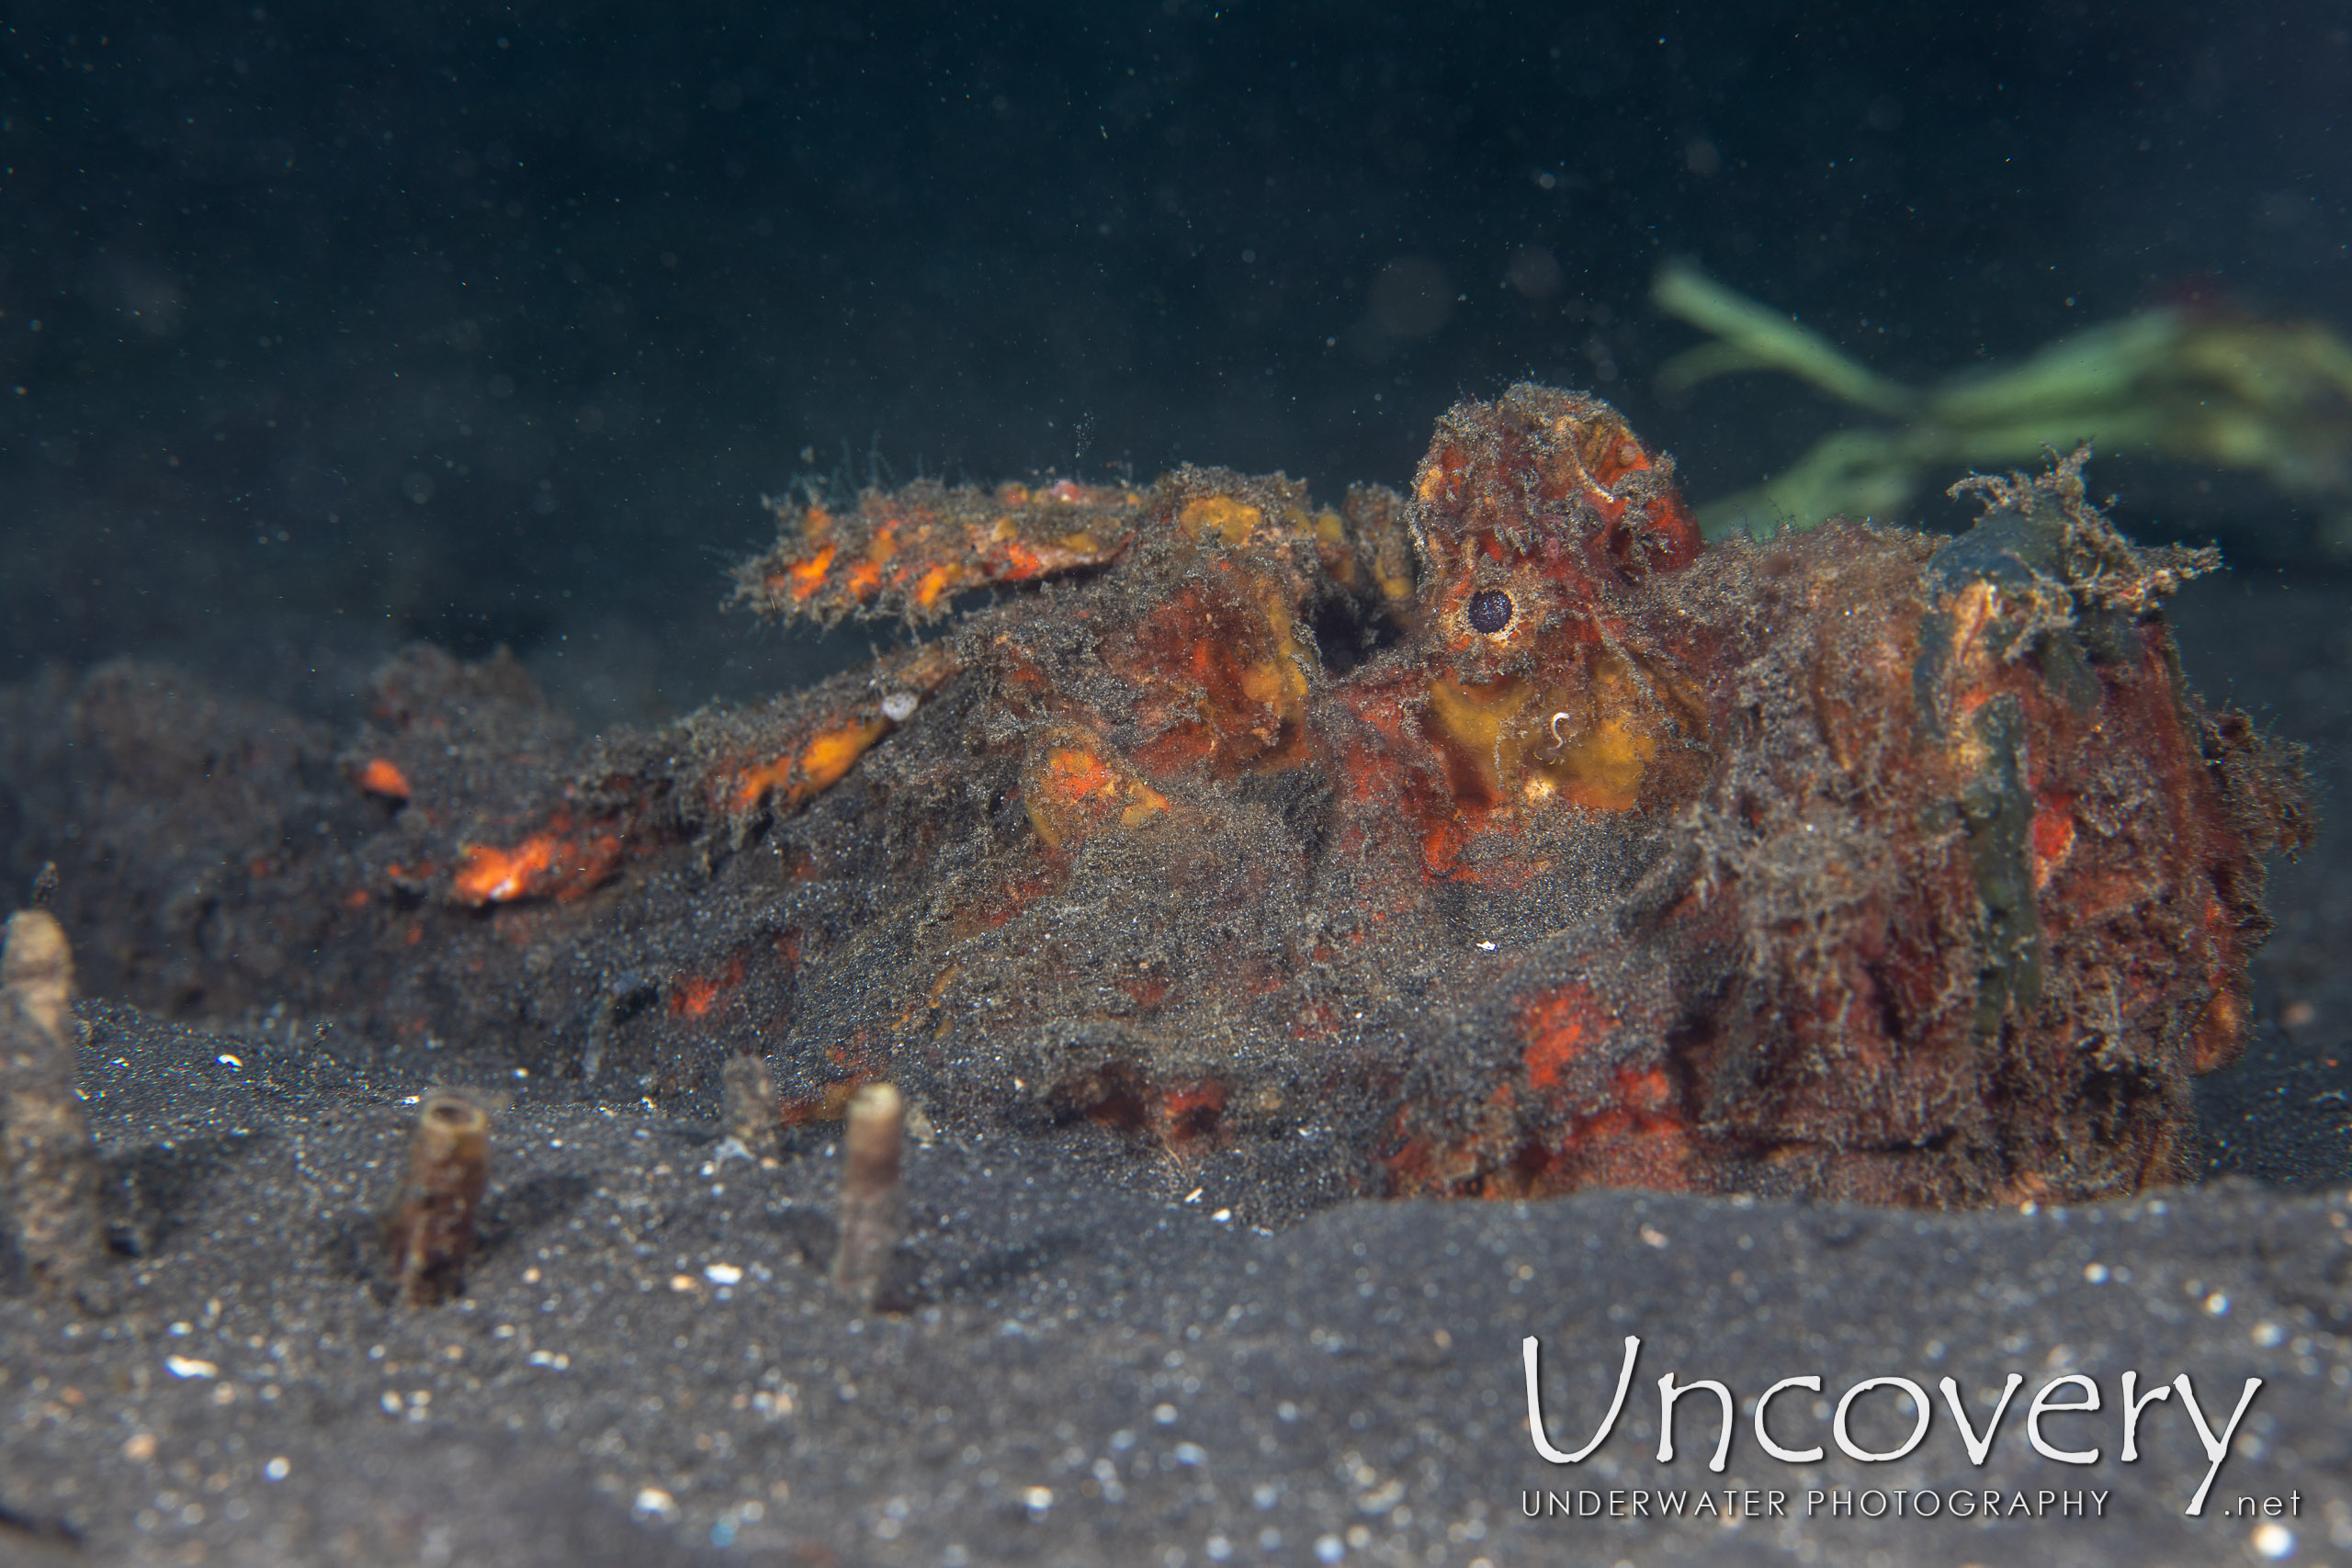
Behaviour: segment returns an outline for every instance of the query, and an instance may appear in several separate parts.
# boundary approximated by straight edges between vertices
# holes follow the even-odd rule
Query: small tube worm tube
[[[44,1294],[72,1291],[88,1276],[104,1251],[98,1197],[99,1166],[76,1088],[75,1028],[70,1010],[73,955],[61,926],[45,909],[28,909],[10,915],[0,956],[0,1181],[5,1181],[20,1249]]]
[[[475,1221],[488,1185],[491,1111],[479,1098],[461,1090],[436,1089],[424,1096],[410,1143],[408,1175],[385,1232],[403,1304],[414,1307],[435,1305],[461,1291],[464,1266],[475,1242]]]
[[[722,1072],[726,1131],[752,1157],[767,1167],[777,1163],[780,1150],[780,1103],[764,1055],[754,1052],[729,1054]]]
[[[873,1305],[905,1222],[908,1202],[899,1168],[905,1116],[901,1095],[891,1084],[870,1084],[858,1089],[848,1105],[840,1202],[840,1241],[831,1277],[836,1291],[862,1306]]]

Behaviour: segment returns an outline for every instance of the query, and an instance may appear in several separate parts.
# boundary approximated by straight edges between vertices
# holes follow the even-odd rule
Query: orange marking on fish
[[[854,723],[816,737],[800,754],[800,767],[811,789],[818,792],[839,781],[888,728],[888,721],[880,718]]]
[[[1619,1021],[1588,986],[1574,982],[1530,999],[1520,1010],[1521,1031],[1529,1043],[1522,1055],[1530,1084],[1539,1089],[1563,1088],[1568,1067],[1589,1045],[1614,1028]]]
[[[1046,781],[1049,788],[1065,800],[1074,802],[1089,797],[1114,795],[1119,789],[1119,777],[1092,752],[1062,749],[1054,750],[1047,759]]]
[[[669,1009],[674,1016],[688,1019],[700,1019],[707,1016],[725,995],[741,984],[745,976],[744,962],[738,956],[730,960],[725,971],[719,976],[684,976],[679,978],[669,998]]]
[[[1619,1100],[1644,1126],[1659,1120],[1679,1120],[1674,1113],[1674,1089],[1667,1074],[1661,1068],[1640,1069],[1620,1068],[1613,1076]]]
[[[1159,1134],[1169,1145],[1179,1145],[1215,1134],[1228,1098],[1225,1084],[1213,1078],[1166,1092],[1161,1098],[1158,1117]]]
[[[509,851],[484,844],[469,844],[461,851],[461,863],[453,881],[453,893],[459,901],[477,908],[526,897],[534,879],[544,875],[555,863],[557,840],[541,834]]]
[[[558,809],[547,831],[534,835],[511,850],[478,843],[465,845],[450,892],[454,900],[476,908],[529,897],[549,897],[568,900],[582,897],[604,881],[621,860],[625,845],[620,833],[606,831],[575,834],[569,810]]]
[[[786,570],[790,582],[788,592],[794,600],[805,600],[812,596],[821,588],[838,549],[838,545],[828,543],[807,560],[792,564]]]
[[[886,717],[854,721],[817,736],[800,750],[738,773],[728,804],[738,815],[754,810],[772,791],[782,791],[784,809],[789,810],[839,781],[891,726]]]
[[[1003,565],[1001,574],[1003,581],[1025,581],[1037,575],[1046,570],[1046,563],[1036,551],[1019,540],[1007,541],[997,553]]]
[[[2070,808],[2071,797],[2062,796],[2041,802],[2032,819],[2030,829],[2033,881],[2037,890],[2046,887],[2075,844],[2077,829]]]
[[[406,801],[412,794],[410,784],[401,770],[389,759],[380,756],[368,760],[357,775],[358,785],[365,792],[396,801]]]

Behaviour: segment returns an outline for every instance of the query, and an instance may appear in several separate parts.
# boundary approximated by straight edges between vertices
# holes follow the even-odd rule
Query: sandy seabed
[[[431,1311],[399,1308],[377,1238],[419,1091],[440,1078],[435,1050],[254,1020],[201,1032],[98,999],[84,1002],[83,1083],[110,1179],[118,1308],[97,1316],[36,1301],[14,1256],[0,1254],[0,1562],[76,1563],[1037,1563],[1684,1562],[2167,1563],[2352,1559],[2352,1247],[2344,1022],[2352,1016],[2344,836],[2334,825],[2272,887],[2279,930],[2256,965],[2260,1032],[2245,1063],[2199,1085],[2209,1182],[2105,1207],[1944,1214],[1597,1191],[1538,1203],[1339,1203],[1268,1232],[1236,1219],[1238,1177],[1211,1154],[1183,1165],[1089,1131],[913,1146],[901,1314],[860,1314],[827,1288],[837,1154],[823,1128],[795,1133],[775,1169],[729,1156],[717,1127],[522,1072],[497,1122],[492,1194],[464,1298]],[[2226,580],[2190,592],[2177,616],[2191,676],[2313,748],[2324,818],[2343,763],[2341,590],[2256,588]],[[1939,1399],[1928,1438],[1902,1461],[1862,1464],[1831,1443],[1828,1403],[1864,1378],[1956,1379],[1980,1422],[2011,1371],[2025,1382],[1981,1468]],[[2148,1408],[2135,1462],[2118,1461],[2123,1372],[2148,1387],[2186,1372],[2215,1422],[2261,1377],[2199,1518],[2183,1513],[2212,1464],[2177,1398]],[[1642,1339],[1640,1366],[1615,1431],[1582,1465],[1549,1464],[1530,1443],[1521,1347],[1539,1337],[1553,1438],[1581,1444],[1610,1402],[1627,1335]],[[1685,1399],[1673,1464],[1657,1463],[1657,1378],[1722,1380],[1743,1403],[1725,1470],[1713,1472],[1713,1395]],[[2069,1372],[2093,1380],[2101,1409],[2043,1418],[2050,1446],[2100,1450],[2093,1465],[2053,1462],[2028,1441],[2026,1402]],[[1829,1449],[1820,1463],[1782,1463],[1759,1447],[1747,1404],[1783,1377],[1824,1380],[1773,1406],[1779,1440]],[[1913,1422],[1902,1395],[1883,1392],[1852,1415],[1857,1448],[1892,1450]],[[1868,1493],[2000,1494],[1992,1509],[1868,1517]],[[1609,1517],[1611,1491],[1735,1495],[1718,1508]],[[1594,1517],[1545,1509],[1545,1492],[1600,1495]],[[2040,1498],[2105,1493],[2097,1514]],[[1737,1497],[1788,1493],[1780,1518]]]

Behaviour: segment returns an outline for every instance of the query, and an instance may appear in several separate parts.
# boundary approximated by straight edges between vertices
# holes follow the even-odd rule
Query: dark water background
[[[822,651],[715,613],[728,563],[766,536],[757,497],[804,474],[1001,478],[1211,462],[1306,476],[1329,495],[1355,478],[1404,481],[1444,406],[1526,376],[1599,389],[1678,457],[1695,499],[1751,483],[1851,416],[1784,380],[1755,377],[1661,401],[1651,373],[1698,335],[1649,309],[1648,278],[1677,254],[1812,323],[1886,373],[1924,380],[2184,293],[2352,329],[2352,12],[2340,6],[1235,6],[1166,3],[926,12],[797,6],[27,4],[8,8],[0,120],[0,680],[127,651],[176,658],[254,691],[332,706],[385,649],[422,636],[472,652],[508,643],[584,718],[640,717],[772,688],[866,649],[867,630]],[[2253,481],[2109,463],[2134,532],[2221,537],[2242,564],[2318,577],[2313,519]]]

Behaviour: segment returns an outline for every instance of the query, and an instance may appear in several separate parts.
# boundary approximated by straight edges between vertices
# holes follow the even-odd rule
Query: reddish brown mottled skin
[[[1356,530],[1318,525],[1306,501],[1197,474],[1166,480],[1131,519],[1123,584],[1059,617],[1018,617],[976,654],[995,701],[1023,737],[1020,789],[1040,863],[1005,871],[979,902],[999,927],[1067,886],[1070,857],[1108,837],[1193,897],[1199,845],[1234,835],[1249,780],[1302,777],[1331,801],[1311,855],[1264,869],[1347,895],[1352,944],[1403,959],[1437,909],[1504,900],[1573,922],[1549,887],[1593,888],[1596,860],[1681,862],[1639,920],[1599,923],[1579,952],[1480,959],[1498,1000],[1484,1066],[1413,1069],[1374,1145],[1390,1191],[1510,1194],[1604,1183],[1708,1188],[1778,1185],[1922,1202],[1981,1200],[2019,1190],[2121,1190],[2179,1168],[2185,1075],[2226,1062],[2241,1039],[2258,851],[2293,827],[2240,725],[2206,719],[2182,691],[2154,604],[2199,560],[2132,551],[2083,502],[2074,466],[2044,483],[1996,486],[2000,521],[1963,546],[1839,527],[1773,547],[1736,547],[1710,569],[1668,464],[1598,400],[1527,386],[1442,419],[1408,499],[1351,502]],[[1063,1106],[1190,1145],[1288,1095],[1307,1070],[1198,1075],[1188,1054],[1125,1049],[1052,1086]],[[1218,998],[1286,997],[1288,1038],[1329,1048],[1362,1014],[1238,960],[1203,953],[1189,983],[1117,981],[1136,1017],[1186,1019]],[[1321,575],[1407,634],[1403,647],[1336,678],[1306,625]],[[2086,1020],[2142,1047],[2087,1068],[2075,1044]],[[1394,530],[1408,536],[1419,569],[1409,604],[1380,560]],[[962,583],[989,575],[971,552],[937,563]]]
[[[394,1032],[498,1042],[546,1070],[713,1109],[729,1056],[763,1056],[789,1121],[838,1115],[859,1083],[889,1082],[938,1130],[1105,1123],[1182,1168],[1211,1160],[1354,1192],[1498,1197],[1616,1183],[1943,1205],[2124,1193],[2186,1171],[2191,1074],[2225,1065],[2243,1043],[2265,857],[2305,826],[2296,758],[2187,690],[2159,605],[2208,557],[2132,547],[2084,498],[2078,457],[2042,477],[1977,481],[1986,516],[1957,538],[1847,525],[1703,549],[1666,457],[1591,396],[1526,385],[1447,412],[1408,491],[1356,486],[1333,508],[1292,479],[1186,468],[1143,487],[935,485],[778,507],[779,541],[738,573],[741,601],[784,618],[880,618],[896,644],[866,667],[752,708],[710,707],[666,728],[580,739],[551,716],[512,667],[411,653],[381,678],[378,716],[334,774],[354,810],[348,846],[264,826],[203,863],[271,866],[211,895],[203,953],[180,932],[102,934],[91,952],[156,958],[155,983],[235,997],[233,968],[288,931],[303,956],[267,974]],[[96,759],[143,708],[99,689],[78,710]],[[121,908],[167,909],[170,898],[129,888]]]
[[[866,491],[854,507],[837,512],[818,501],[770,502],[782,528],[776,548],[744,564],[737,573],[739,600],[762,610],[830,622],[883,613],[927,623],[948,615],[954,594],[991,584],[1016,583],[1107,563],[1124,548],[1145,500],[1135,489],[1061,481],[1037,487],[1008,483],[986,491],[923,481],[897,491]]]

